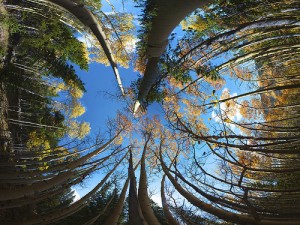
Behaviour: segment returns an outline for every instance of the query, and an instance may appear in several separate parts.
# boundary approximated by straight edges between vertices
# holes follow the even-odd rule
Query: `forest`
[[[235,225],[300,225],[300,12],[300,2],[295,0],[35,0],[0,0],[0,225]],[[103,89],[93,73],[101,80],[109,80],[108,91]],[[91,95],[91,84],[95,85],[99,94]]]

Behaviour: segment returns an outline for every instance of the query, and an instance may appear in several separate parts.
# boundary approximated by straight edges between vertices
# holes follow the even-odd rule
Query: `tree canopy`
[[[154,0],[133,1],[139,12],[139,16],[128,13],[129,0],[118,3],[104,2],[97,0],[1,0],[0,5],[0,220],[5,225],[85,224],[124,225],[177,225],[181,224],[222,225],[299,225],[300,206],[300,140],[299,17],[299,2],[295,0],[245,0],[241,1]],[[119,104],[121,109],[113,115],[102,115],[99,104],[99,115],[108,118],[105,124],[98,124],[102,132],[94,130],[85,115],[87,109],[83,96],[90,91],[79,74],[83,70],[88,71],[90,64],[111,66],[121,92],[114,94],[114,104]],[[119,67],[128,68],[138,74],[129,86],[122,85]],[[91,186],[85,195],[75,200],[75,192],[79,185]],[[110,6],[111,12],[104,11],[105,6]],[[122,77],[126,82],[130,78]],[[154,112],[153,107],[160,108]]]

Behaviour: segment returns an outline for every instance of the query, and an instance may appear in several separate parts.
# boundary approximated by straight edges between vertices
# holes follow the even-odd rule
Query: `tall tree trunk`
[[[83,4],[79,4],[78,1],[73,0],[47,0],[47,1],[55,4],[63,8],[72,14],[86,26],[90,28],[93,33],[96,37],[102,47],[104,52],[110,63],[118,83],[118,84],[123,96],[125,94],[118,70],[117,63],[114,58],[111,48],[107,40],[108,40],[103,29],[101,24],[97,19]]]
[[[176,190],[186,199],[192,204],[200,209],[205,211],[221,219],[235,223],[249,225],[299,225],[299,221],[283,221],[279,218],[269,219],[271,218],[260,218],[260,220],[256,220],[253,216],[243,215],[235,213],[218,208],[214,207],[214,206],[203,201],[202,201],[192,194],[184,189],[169,172],[166,165],[165,164],[162,157],[162,153],[160,151],[160,159],[163,171],[171,182]]]
[[[143,153],[142,152],[141,165],[140,178],[139,182],[138,197],[139,203],[141,207],[143,215],[145,218],[148,224],[155,225],[160,225],[160,224],[155,215],[151,207],[151,203],[148,195],[147,186],[147,177],[146,173],[145,156],[148,145],[148,143],[150,140],[150,136],[149,134],[145,143]]]
[[[130,148],[130,152],[129,167],[128,172],[130,179],[129,198],[129,224],[132,225],[147,225],[147,223],[144,218],[142,212],[138,199],[138,197],[136,187],[136,180],[133,168],[132,156],[132,152]]]
[[[148,37],[146,51],[146,56],[148,59],[144,76],[140,86],[139,91],[138,98],[135,104],[135,109],[134,113],[138,110],[139,104],[145,100],[152,86],[159,77],[158,67],[158,63],[159,59],[163,53],[168,43],[168,38],[171,33],[174,29],[185,17],[196,9],[204,6],[212,2],[212,0],[155,0],[153,1],[156,6],[156,16],[154,16],[151,22],[151,28],[149,32]]]
[[[164,213],[168,221],[168,224],[171,225],[179,225],[179,224],[176,219],[172,216],[172,214],[169,209],[165,195],[164,184],[166,175],[163,175],[163,177],[161,183],[161,193],[162,205]]]
[[[122,157],[122,158],[114,167],[109,173],[107,173],[105,177],[87,194],[79,200],[71,205],[63,209],[59,209],[41,216],[36,216],[36,217],[26,221],[22,221],[18,220],[18,222],[14,222],[6,224],[7,225],[26,225],[37,224],[43,222],[43,225],[47,224],[52,223],[59,220],[71,215],[75,213],[82,208],[87,201],[89,201],[89,198],[97,192],[108,179],[110,176],[116,169],[124,159],[126,157],[127,153]]]
[[[9,104],[8,106],[8,101],[6,93],[6,88],[4,83],[2,82],[0,82],[0,152],[3,153],[11,153],[12,151],[12,139],[11,134],[9,130],[8,115],[8,110]],[[1,73],[0,75],[1,77]]]
[[[114,198],[116,193],[114,193],[105,207],[102,211],[98,213],[98,215],[94,217],[85,223],[84,225],[93,225],[99,217],[103,215],[107,210],[107,209],[110,205]]]
[[[128,178],[125,183],[122,190],[121,194],[117,203],[117,205],[115,205],[113,209],[110,213],[110,215],[106,220],[103,225],[117,225],[119,219],[123,209],[125,200],[126,194],[128,188],[129,182],[129,178]]]
[[[77,172],[78,171],[74,170],[76,168],[86,161],[94,156],[95,156],[111,143],[115,140],[115,138],[122,132],[120,131],[111,139],[106,143],[99,148],[83,157],[71,163],[65,168],[70,170],[69,171],[60,173],[60,174],[53,178],[49,180],[40,181],[33,184],[29,186],[27,186],[21,189],[2,191],[0,193],[0,201],[11,200],[19,198],[32,196],[36,194],[46,190],[54,186],[59,185],[76,176]]]

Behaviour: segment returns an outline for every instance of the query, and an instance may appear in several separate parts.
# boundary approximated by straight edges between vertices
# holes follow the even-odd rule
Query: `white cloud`
[[[226,107],[225,103],[220,103],[220,108],[223,112],[226,108]]]
[[[85,36],[86,35],[82,35],[78,37],[77,36],[77,40],[78,40],[83,43],[89,48],[91,48],[93,46],[92,39],[93,41],[93,37],[89,35]]]
[[[216,120],[214,121],[218,123],[222,120],[220,118],[216,113],[214,109],[211,114],[212,119]]]
[[[130,42],[126,43],[126,44],[125,48],[128,53],[131,53],[135,51],[137,42],[140,41],[136,38],[133,38]]]
[[[229,92],[229,90],[226,86],[222,91],[222,93]]]
[[[242,118],[242,116],[239,109],[237,109],[235,115],[235,121],[237,122],[241,120]]]
[[[227,117],[231,120],[237,122],[241,120],[242,119],[242,115],[240,113],[239,108],[237,105],[233,106],[230,107],[232,108],[227,108],[226,105],[226,103],[222,102],[224,103],[220,103],[220,109],[222,113],[222,117]],[[220,123],[221,123],[221,119],[219,115],[217,115],[216,110],[213,110],[211,114],[212,120],[213,118],[215,122]],[[226,97],[225,98],[237,96],[237,94],[236,92],[231,94],[228,88],[224,88],[222,91],[222,95],[228,93],[230,95]],[[232,129],[236,128],[234,124],[229,124]],[[221,98],[219,99],[223,99],[221,95]],[[213,108],[218,108],[216,107],[215,107]],[[226,112],[228,113],[225,113]]]
[[[161,207],[162,207],[162,203],[160,194],[155,194],[151,196],[151,199],[157,204]]]
[[[117,13],[114,11],[107,11],[102,13],[106,14],[104,15],[115,15]]]

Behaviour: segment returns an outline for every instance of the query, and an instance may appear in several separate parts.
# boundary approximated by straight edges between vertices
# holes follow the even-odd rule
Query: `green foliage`
[[[60,108],[56,106],[60,104],[53,101],[54,96],[62,98],[65,96],[58,93],[55,86],[61,79],[65,86],[69,86],[70,95],[75,99],[80,98],[85,90],[84,84],[76,73],[73,64],[77,65],[82,69],[88,70],[88,64],[87,60],[84,56],[85,48],[83,44],[75,38],[73,29],[60,22],[61,16],[56,14],[49,8],[38,4],[20,1],[15,8],[35,8],[37,11],[42,10],[44,15],[27,10],[12,10],[5,14],[1,14],[0,22],[10,30],[9,48],[5,49],[6,61],[5,67],[0,72],[2,81],[7,85],[9,106],[22,112],[21,114],[13,113],[10,114],[11,119],[18,120],[23,120],[32,124],[21,128],[16,124],[11,126],[11,131],[17,138],[16,142],[20,142],[31,149],[37,150],[52,149],[56,147],[60,141],[68,131],[67,127],[68,115]],[[74,101],[75,110],[71,111],[71,117],[79,117],[85,110],[78,101]],[[78,127],[76,135],[82,137],[88,133],[91,128],[85,122]]]
[[[101,0],[80,0],[81,3],[90,8],[93,10],[97,10],[101,9],[102,5]]]
[[[7,14],[4,10],[4,8],[3,7],[0,11],[0,19],[1,29],[3,30],[7,29],[9,32],[10,33],[20,32],[21,31],[21,27],[18,23],[17,19]]]
[[[33,26],[37,28],[38,32],[31,33],[23,36],[24,52],[26,49],[30,49],[34,51],[39,51],[45,54],[50,54],[50,58],[54,55],[60,58],[61,61],[66,61],[68,60],[80,66],[81,70],[82,69],[88,70],[88,66],[86,58],[82,57],[84,54],[84,47],[83,43],[79,41],[75,38],[73,34],[73,30],[67,27],[56,18],[51,19],[47,20],[37,21],[33,22],[31,18],[24,17],[24,23],[30,22],[32,27]]]
[[[221,78],[219,73],[215,70],[217,69],[209,68],[201,66],[196,69],[196,73],[205,77],[210,78],[210,79],[215,81]]]
[[[152,86],[149,92],[147,97],[143,103],[143,107],[144,105],[146,107],[152,103],[157,102],[161,102],[165,96],[165,93],[162,88],[164,86],[162,85],[161,84],[159,80],[154,86]],[[140,87],[142,79],[142,76],[135,81],[132,82],[130,88],[131,86],[131,89],[135,95],[136,96],[138,96],[139,87]]]
[[[256,49],[298,44],[299,39],[296,31],[289,33],[294,38],[284,38],[274,41],[276,36],[269,35],[267,40],[254,39],[257,43],[249,45],[251,49],[240,49],[236,52],[227,47],[226,41],[211,42],[217,32],[226,32],[231,25],[240,26],[236,22],[238,13],[242,12],[241,20],[246,23],[256,17],[255,13],[265,10],[258,6],[264,1],[248,0],[241,2],[228,0],[209,8],[205,14],[199,12],[186,21],[187,36],[174,49],[170,48],[160,61],[160,79],[152,86],[145,103],[146,106],[155,101],[160,102],[165,97],[168,90],[164,79],[168,76],[183,85],[192,82],[191,74],[201,79],[198,84],[178,97],[178,104],[173,92],[169,95],[168,118],[174,129],[170,130],[157,122],[155,129],[149,136],[153,134],[146,157],[148,162],[158,168],[151,168],[150,174],[159,170],[163,160],[159,161],[155,156],[161,149],[168,165],[175,178],[167,187],[170,199],[175,201],[176,194],[172,196],[173,190],[180,192],[174,184],[178,179],[174,168],[182,171],[185,178],[205,192],[198,200],[210,205],[206,206],[217,213],[224,209],[245,219],[256,214],[263,221],[265,216],[271,218],[285,218],[298,212],[296,195],[288,191],[299,188],[300,173],[295,170],[299,167],[297,155],[289,153],[293,149],[297,150],[299,91],[284,89],[258,95],[265,100],[264,104],[240,104],[238,97],[230,102],[218,97],[220,93],[213,85],[214,81],[222,80],[218,72],[227,67],[214,66],[217,56],[230,51],[229,57],[238,57]],[[73,138],[82,139],[90,130],[89,124],[77,122],[74,118],[81,115],[85,109],[78,102],[85,89],[72,64],[76,64],[82,69],[87,69],[87,61],[83,54],[83,45],[74,37],[72,29],[59,22],[60,17],[40,7],[46,12],[43,16],[26,12],[15,12],[15,17],[23,31],[11,29],[10,49],[7,53],[5,68],[0,71],[1,82],[5,83],[7,91],[8,113],[9,125],[12,141],[17,147],[11,152],[13,156],[7,162],[5,157],[1,157],[1,164],[8,165],[5,169],[19,176],[19,172],[31,173],[22,185],[30,185],[31,179],[41,181],[61,173],[61,168],[66,172],[70,168],[62,168],[72,159],[79,158],[83,151],[70,150],[57,145],[66,134]],[[56,186],[49,190],[33,193],[31,197],[23,196],[16,202],[31,201],[37,196],[44,196],[60,188],[66,188],[66,192],[57,194],[37,203],[11,210],[6,209],[0,213],[0,220],[3,216],[26,219],[38,216],[71,204],[73,198],[72,193],[66,186],[77,178],[85,178],[74,175],[68,181]],[[81,210],[55,224],[83,224],[100,213],[113,196],[112,203],[106,212],[99,217],[95,224],[102,224],[111,213],[119,198],[119,188],[108,182]],[[169,207],[179,221],[186,224],[215,225],[228,225],[233,223],[223,222],[216,218],[194,208],[183,198],[197,202],[198,195],[196,190],[189,189],[193,186],[180,177],[179,185],[190,192]],[[275,84],[281,85],[297,81],[298,70],[290,66],[291,62],[298,66],[292,54],[287,61],[274,60],[274,54],[262,55],[258,55],[262,61],[249,59],[261,65],[259,70],[275,61],[282,67],[287,67],[292,70],[276,70],[276,77],[268,70],[268,76],[263,79],[257,79],[264,74],[260,71],[251,84],[271,87]],[[143,28],[146,34],[151,28],[151,20],[155,14],[155,1],[142,1],[141,5],[145,6]],[[261,118],[253,118],[249,122],[229,117],[232,108],[246,112],[251,107],[252,111],[261,110]],[[162,208],[152,201],[151,206],[161,225],[168,225]],[[131,84],[135,100],[143,78],[140,77]],[[94,157],[95,161],[74,169],[81,175],[84,170],[96,165],[98,158]],[[205,167],[206,162],[215,161],[222,168],[216,172],[209,166]],[[96,0],[81,0],[90,7],[102,7]],[[129,142],[125,135],[114,139],[114,145]],[[206,40],[204,47],[200,45],[195,53],[184,57],[184,54]],[[212,114],[205,122],[211,123],[209,129],[199,116],[206,113]],[[119,224],[128,224],[125,205]],[[23,147],[24,152],[31,156],[32,164],[26,164],[28,159],[17,151]],[[218,107],[222,117],[219,124],[212,115]],[[243,44],[242,34],[234,33],[238,46]],[[142,54],[146,47],[147,37],[145,36],[139,48]],[[283,143],[284,137],[293,138],[295,135],[295,144]],[[26,1],[16,1],[24,7],[34,3]],[[113,159],[108,164],[115,163],[119,156],[106,154]],[[67,99],[65,104],[60,104],[54,101],[63,97]],[[60,169],[53,171],[46,171],[52,164]],[[269,151],[282,150],[282,154],[267,153]],[[198,156],[202,155],[203,161],[195,164]],[[195,153],[194,160],[189,153],[192,147]],[[248,79],[242,72],[235,70],[243,78]],[[231,97],[229,90],[221,96]],[[283,35],[287,33],[271,32],[271,34]],[[229,64],[230,69],[236,67],[233,62]],[[134,142],[139,149],[140,139]],[[269,169],[276,169],[278,173],[271,173]],[[181,85],[174,87],[178,89],[183,93]],[[199,144],[191,143],[191,139],[197,140]],[[251,153],[238,155],[237,151]],[[264,37],[269,31],[256,36]],[[256,187],[271,190],[255,190]],[[21,186],[12,184],[11,189]],[[134,137],[137,133],[130,133],[130,137]],[[271,205],[278,202],[280,207]],[[236,127],[226,127],[230,123]],[[272,192],[272,190],[282,190],[282,192]],[[294,209],[287,204],[295,204]],[[285,80],[286,73],[291,77]],[[202,152],[197,151],[209,146]],[[296,118],[290,118],[292,112]],[[286,168],[293,173],[285,172]],[[213,158],[205,158],[213,154]],[[240,127],[244,129],[237,132]],[[279,142],[273,142],[278,138]],[[176,157],[172,159],[176,151]],[[213,136],[208,135],[213,132]]]
[[[31,26],[37,29],[33,32],[25,32],[22,34],[22,38],[18,47],[18,51],[20,56],[28,57],[31,61],[32,65],[38,63],[43,67],[43,75],[57,77],[63,79],[65,83],[73,80],[81,90],[85,91],[83,83],[77,75],[73,66],[68,63],[70,62],[75,63],[82,69],[88,70],[88,65],[87,58],[84,57],[85,52],[83,43],[82,43],[75,38],[73,34],[74,31],[60,22],[57,16],[50,13],[48,19],[35,18],[29,13],[24,13],[21,24],[27,26]]]
[[[138,53],[141,58],[144,56],[146,49],[146,45],[148,37],[148,33],[150,30],[152,26],[152,19],[157,13],[157,4],[155,0],[151,0],[145,1],[147,0],[144,0],[140,1],[136,1],[138,7],[142,8],[142,13],[141,17],[140,22],[141,23],[140,30],[138,30],[138,38],[139,42],[137,44],[137,49]]]
[[[107,183],[103,185],[103,186],[91,199],[81,210],[70,216],[60,221],[53,224],[54,225],[81,225],[93,218],[103,211],[103,210],[112,197],[113,197],[113,199],[110,205],[107,209],[97,220],[94,224],[96,225],[100,225],[104,223],[105,219],[110,215],[110,212],[114,207],[117,203],[119,196],[119,190],[113,187],[115,186],[111,183]],[[124,211],[119,220],[119,224],[124,224],[125,219],[124,216],[125,216]]]
[[[201,10],[196,10],[193,14],[185,19],[181,24],[183,31],[187,31],[187,34],[191,34],[198,38],[204,38],[208,36],[211,36],[221,30],[221,27],[217,24],[215,19],[208,13],[205,12]]]
[[[161,207],[156,203],[152,200],[151,201],[151,208],[152,208],[154,213],[156,217],[160,223],[162,225],[168,225],[168,222],[164,214],[163,208]]]

